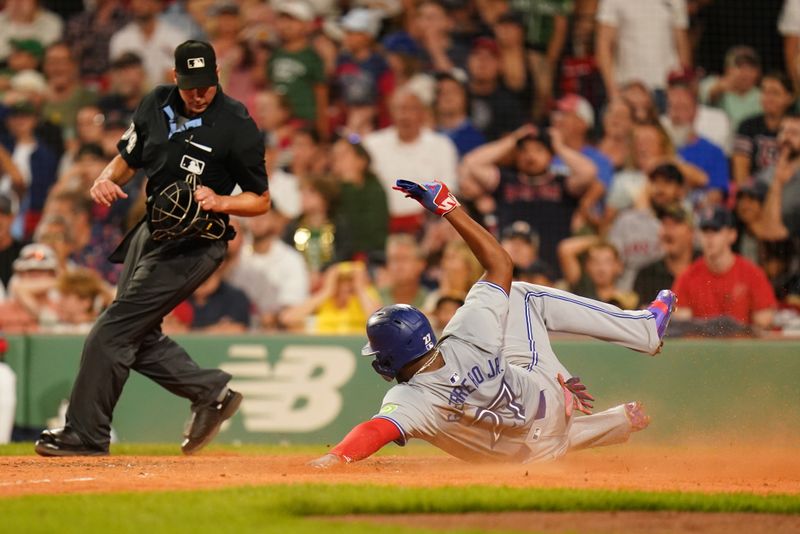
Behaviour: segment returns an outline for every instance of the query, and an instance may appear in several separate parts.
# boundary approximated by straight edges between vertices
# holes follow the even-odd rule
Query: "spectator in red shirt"
[[[743,324],[765,328],[771,325],[777,301],[765,273],[756,265],[731,251],[737,236],[731,212],[719,207],[703,215],[700,222],[700,240],[703,256],[694,262],[675,282],[672,289],[678,296],[679,306],[674,317],[683,319],[728,316]]]

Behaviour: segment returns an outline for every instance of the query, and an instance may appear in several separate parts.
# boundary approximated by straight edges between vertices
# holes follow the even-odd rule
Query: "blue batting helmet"
[[[372,314],[367,323],[367,336],[369,341],[362,350],[362,355],[375,357],[372,363],[373,369],[388,381],[392,380],[403,367],[428,353],[436,345],[436,338],[430,323],[423,313],[412,306],[404,304],[397,304],[384,307]]]

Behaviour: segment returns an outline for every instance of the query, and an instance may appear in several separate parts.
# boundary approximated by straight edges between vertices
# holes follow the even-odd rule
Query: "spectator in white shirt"
[[[262,215],[247,219],[245,223],[249,231],[246,236],[238,260],[226,275],[228,283],[244,291],[255,307],[258,317],[256,324],[257,328],[272,329],[278,328],[277,319],[279,312],[286,307],[297,305],[305,301],[309,295],[309,275],[305,260],[302,255],[280,239],[280,235],[283,225],[282,215],[273,209]]]
[[[668,72],[691,65],[691,51],[687,33],[688,23],[686,0],[600,0],[597,16],[599,25],[596,41],[597,62],[609,97],[617,96],[619,85],[635,80],[643,81],[651,90],[656,90],[660,100],[663,95],[661,91],[666,87]]]
[[[171,73],[174,66],[174,50],[178,45],[187,40],[187,36],[179,29],[170,25],[161,18],[160,14],[163,8],[162,0],[131,0],[130,8],[134,21],[125,26],[110,39],[110,57],[112,61],[126,52],[133,52],[142,58],[150,86],[167,83],[171,83],[172,77]]]
[[[399,88],[393,95],[390,108],[394,125],[368,135],[364,140],[364,145],[372,160],[372,167],[386,190],[390,190],[397,179],[422,180],[438,180],[446,184],[452,192],[457,186],[456,170],[458,157],[456,147],[447,136],[434,132],[426,126],[429,111],[418,96],[408,88]],[[402,195],[389,195],[390,233],[402,232],[415,233],[422,227],[426,211],[419,204],[407,202]]]

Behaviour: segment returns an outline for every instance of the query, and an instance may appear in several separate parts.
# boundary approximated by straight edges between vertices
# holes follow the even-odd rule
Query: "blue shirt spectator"
[[[730,171],[728,162],[722,149],[721,148],[702,137],[697,137],[693,142],[689,142],[678,150],[679,155],[687,162],[695,165],[708,174],[709,181],[706,189],[716,189],[721,191],[726,195],[729,189]]]

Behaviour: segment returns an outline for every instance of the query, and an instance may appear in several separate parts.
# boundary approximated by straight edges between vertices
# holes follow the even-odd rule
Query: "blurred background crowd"
[[[264,216],[236,221],[237,236],[221,269],[166,318],[164,331],[362,333],[366,318],[381,305],[403,301],[422,308],[439,329],[449,320],[482,270],[451,228],[390,188],[396,178],[445,181],[472,215],[496,235],[514,258],[516,279],[560,287],[626,308],[645,307],[660,288],[674,288],[682,305],[672,335],[743,335],[774,331],[799,334],[800,119],[795,98],[800,88],[800,0],[308,0],[4,0],[0,16],[0,328],[6,332],[85,332],[112,297],[119,269],[105,260],[123,235],[144,214],[143,175],[125,187],[129,197],[108,208],[90,202],[88,188],[113,155],[142,96],[157,84],[172,83],[173,49],[187,38],[209,40],[216,50],[223,90],[246,105],[263,134],[274,210]]]

